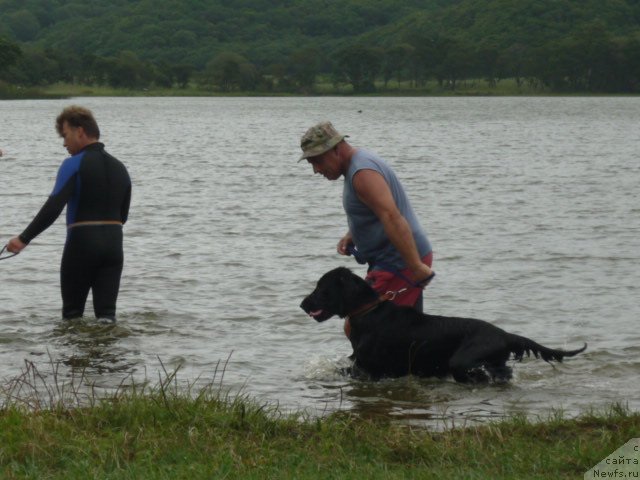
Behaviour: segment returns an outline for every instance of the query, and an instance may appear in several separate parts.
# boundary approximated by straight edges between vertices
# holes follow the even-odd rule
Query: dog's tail
[[[568,350],[552,349],[541,345],[528,338],[519,335],[511,334],[509,344],[510,351],[514,354],[516,360],[520,361],[526,353],[528,358],[532,353],[537,358],[541,358],[546,361],[549,362],[553,361],[562,362],[564,357],[572,357],[584,351],[587,347],[587,343],[584,343],[583,347],[573,350]]]

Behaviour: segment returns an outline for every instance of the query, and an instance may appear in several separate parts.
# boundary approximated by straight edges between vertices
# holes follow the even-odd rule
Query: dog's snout
[[[300,304],[300,308],[306,312],[309,313],[312,309],[312,307],[310,299],[310,295],[304,298]]]

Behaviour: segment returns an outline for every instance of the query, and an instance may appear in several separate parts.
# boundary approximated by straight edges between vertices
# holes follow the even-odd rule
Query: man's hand
[[[345,236],[341,238],[337,245],[337,252],[342,255],[349,255],[348,247],[353,244],[353,240],[351,235],[349,231]]]
[[[431,268],[424,264],[420,264],[416,269],[412,270],[412,280],[415,284],[424,288],[428,285],[435,275],[435,273]]]
[[[7,249],[10,253],[14,253],[16,254],[21,252],[27,245],[18,238],[20,237],[13,237],[7,244]]]

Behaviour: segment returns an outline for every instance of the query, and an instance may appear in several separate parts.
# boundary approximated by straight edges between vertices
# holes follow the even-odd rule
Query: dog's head
[[[375,291],[363,279],[344,267],[339,267],[324,274],[318,281],[315,289],[302,302],[300,306],[303,310],[317,321],[322,322],[336,315],[343,318],[359,307],[374,300],[378,297]]]

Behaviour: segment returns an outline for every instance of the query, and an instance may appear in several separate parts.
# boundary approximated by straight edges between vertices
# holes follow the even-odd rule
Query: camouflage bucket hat
[[[336,131],[331,122],[321,122],[307,130],[305,134],[302,136],[300,145],[303,153],[298,161],[323,154],[335,146],[349,135],[342,135]]]

